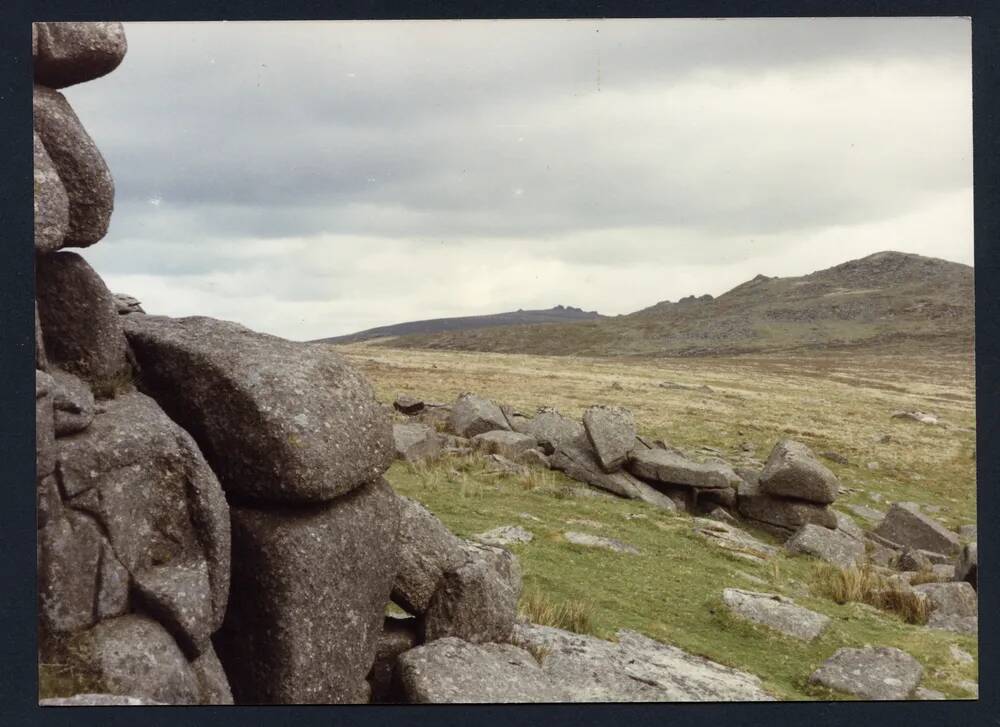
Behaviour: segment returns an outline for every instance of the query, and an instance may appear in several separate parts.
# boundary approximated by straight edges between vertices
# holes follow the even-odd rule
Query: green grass
[[[780,555],[765,565],[741,560],[693,535],[689,516],[668,514],[638,502],[605,497],[574,496],[585,487],[555,472],[523,477],[489,473],[477,457],[461,457],[418,467],[396,462],[387,475],[396,491],[421,501],[458,535],[467,537],[500,525],[519,524],[535,534],[532,542],[510,546],[518,556],[525,576],[521,611],[535,614],[558,611],[559,604],[570,604],[573,612],[587,615],[575,625],[602,638],[612,638],[618,629],[628,628],[730,666],[757,674],[772,693],[783,699],[845,698],[808,686],[808,675],[840,646],[893,645],[915,656],[925,667],[924,685],[956,698],[969,697],[956,684],[963,679],[977,679],[976,665],[953,665],[947,650],[952,643],[977,656],[976,639],[908,624],[899,616],[859,603],[842,603],[812,593],[820,565],[813,559]],[[805,644],[732,617],[721,604],[721,590],[729,586],[783,593],[801,605],[831,616],[831,627],[813,643]],[[569,529],[617,538],[640,548],[641,556],[622,554],[570,544],[561,535]],[[566,523],[571,519],[592,521],[601,527]],[[561,622],[564,628],[574,621],[563,616]],[[753,533],[764,540],[771,540],[765,533]]]

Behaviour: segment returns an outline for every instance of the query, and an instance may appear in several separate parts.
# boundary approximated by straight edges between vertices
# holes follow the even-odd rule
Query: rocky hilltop
[[[863,348],[896,347],[971,352],[974,332],[974,269],[958,263],[899,252],[881,252],[800,277],[777,278],[760,275],[715,298],[709,295],[687,297],[675,302],[664,301],[626,316],[545,327],[544,331],[522,326],[408,336],[385,343],[395,347],[469,350],[550,355],[639,356],[687,356],[760,352],[821,350],[827,348]]]

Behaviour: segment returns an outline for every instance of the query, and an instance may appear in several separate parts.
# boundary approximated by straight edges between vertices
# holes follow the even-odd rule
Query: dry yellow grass
[[[827,597],[839,604],[854,602],[865,603],[879,609],[898,614],[905,622],[913,624],[926,624],[929,614],[926,600],[904,584],[890,580],[878,573],[868,564],[861,567],[841,568],[825,564],[817,568],[812,588],[814,595]]]
[[[582,601],[577,600],[553,601],[539,590],[528,590],[521,597],[518,609],[520,618],[531,623],[550,626],[582,634],[592,634],[594,631],[589,607]]]

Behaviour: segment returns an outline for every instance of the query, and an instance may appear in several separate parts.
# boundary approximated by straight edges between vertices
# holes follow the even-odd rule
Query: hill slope
[[[582,320],[595,320],[603,317],[595,311],[586,311],[570,306],[558,305],[550,309],[538,310],[522,310],[490,315],[457,317],[422,320],[378,327],[350,334],[317,340],[326,343],[355,343],[379,338],[447,332],[511,325],[533,325]]]
[[[801,277],[775,278],[759,275],[718,297],[689,297],[676,302],[665,301],[626,316],[546,326],[543,330],[525,325],[407,336],[394,340],[387,346],[558,355],[617,356],[685,356],[850,347],[905,347],[972,351],[974,328],[974,299],[973,268],[958,263],[899,252],[881,252]]]

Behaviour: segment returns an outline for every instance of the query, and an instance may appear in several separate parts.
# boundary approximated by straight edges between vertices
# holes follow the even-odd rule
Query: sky
[[[114,291],[137,296],[150,314],[214,316],[294,340],[309,340],[407,320],[570,305],[615,316],[692,294],[719,294],[757,275],[801,275],[882,250],[911,252],[972,264],[972,117],[970,24],[967,19],[832,19],[125,23],[129,49],[121,66],[108,76],[64,91],[109,164],[116,183],[115,210],[107,238],[82,252]]]

